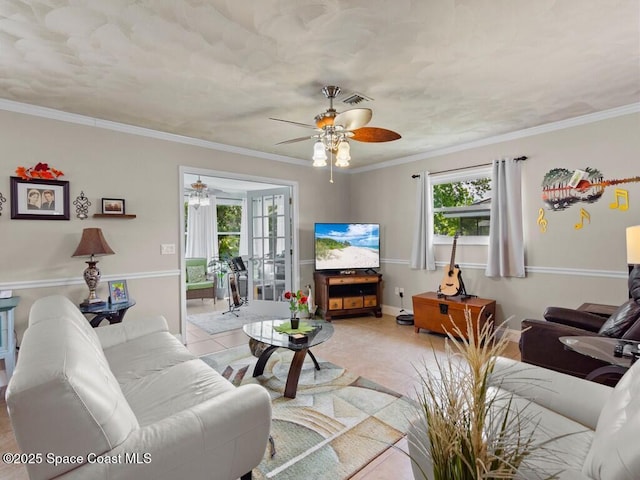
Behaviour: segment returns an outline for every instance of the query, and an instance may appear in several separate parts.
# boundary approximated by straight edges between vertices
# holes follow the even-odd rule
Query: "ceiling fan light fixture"
[[[336,162],[336,166],[341,167],[348,167],[351,159],[350,154],[350,146],[348,142],[344,139],[339,142],[337,149]]]
[[[318,140],[314,145],[313,158],[312,156],[313,162],[313,167],[323,167],[327,165],[327,157],[324,144],[322,141]]]

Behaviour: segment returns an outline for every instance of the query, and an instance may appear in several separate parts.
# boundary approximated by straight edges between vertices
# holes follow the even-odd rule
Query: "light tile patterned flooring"
[[[416,335],[412,326],[397,325],[393,316],[384,315],[381,319],[372,316],[338,319],[333,322],[335,330],[334,336],[327,342],[314,348],[314,352],[318,357],[345,367],[356,373],[403,394],[413,396],[417,375],[416,369],[433,364],[434,355],[444,351],[444,337],[429,334],[423,331]],[[395,448],[389,449],[351,478],[355,480],[413,480],[409,458],[399,450],[407,451],[406,440],[401,440]],[[211,335],[187,322],[187,348],[197,356],[219,351],[247,343],[247,337],[239,330]],[[6,411],[6,405],[3,394],[0,403],[0,453],[18,451]],[[188,305],[189,313],[209,312],[215,309],[226,309],[226,303],[220,300],[215,306],[211,300],[189,300]],[[23,480],[28,478],[24,468],[0,464],[0,478],[8,480]],[[516,344],[512,344],[507,352],[508,356],[519,360],[519,352]]]

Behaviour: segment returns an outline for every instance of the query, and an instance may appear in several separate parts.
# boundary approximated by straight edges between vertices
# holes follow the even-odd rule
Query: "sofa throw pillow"
[[[199,265],[195,266],[187,266],[187,279],[188,283],[197,283],[206,281],[205,269],[203,265]]]

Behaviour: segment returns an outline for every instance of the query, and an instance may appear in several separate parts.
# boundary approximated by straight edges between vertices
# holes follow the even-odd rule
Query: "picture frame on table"
[[[125,303],[129,301],[129,297],[127,284],[126,280],[116,280],[112,281],[108,281],[109,297],[109,303],[114,304]]]
[[[10,177],[11,213],[11,219],[46,220],[70,220],[69,182],[65,181],[41,179],[31,179],[27,180],[17,177]]]
[[[102,213],[110,215],[125,215],[125,199],[102,198]]]

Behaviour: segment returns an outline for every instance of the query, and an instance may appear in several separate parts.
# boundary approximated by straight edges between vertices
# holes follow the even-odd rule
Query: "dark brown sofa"
[[[534,320],[528,319],[523,321],[520,343],[521,358],[524,362],[583,378],[597,368],[608,365],[604,362],[566,349],[558,338],[562,336],[578,336],[601,335],[609,337],[640,341],[640,267],[636,266],[630,275],[628,281],[631,298],[619,307],[617,311],[608,318],[573,309],[558,307],[548,307],[544,313],[545,320]],[[611,380],[602,380],[606,383],[611,383]]]

